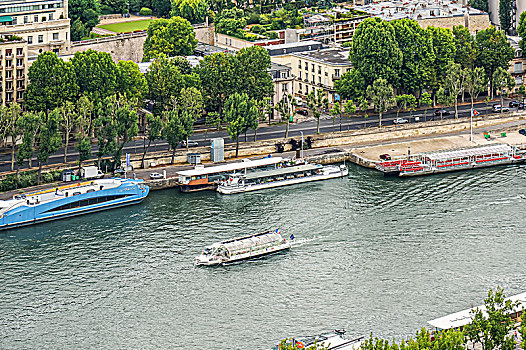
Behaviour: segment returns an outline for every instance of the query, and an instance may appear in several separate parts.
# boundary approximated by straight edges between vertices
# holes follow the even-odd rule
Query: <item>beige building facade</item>
[[[45,1],[27,0],[10,0],[0,2],[0,34],[9,35],[15,35],[20,37],[27,41],[28,51],[28,56],[35,56],[45,51],[51,51],[61,55],[65,55],[70,53],[70,20],[68,17],[68,0],[49,0]]]
[[[7,36],[2,36],[0,44],[0,91],[1,105],[5,105],[14,102],[23,103],[23,97],[27,84],[27,58],[28,46],[26,40],[21,40]]]
[[[351,63],[348,58],[348,50],[333,48],[290,54],[290,66],[292,69],[292,74],[295,78],[294,87],[294,92],[296,96],[305,102],[309,93],[322,89],[327,96],[329,101],[329,110],[333,106],[335,101],[337,101],[337,96],[335,96],[335,82],[341,78],[341,76],[352,68]]]

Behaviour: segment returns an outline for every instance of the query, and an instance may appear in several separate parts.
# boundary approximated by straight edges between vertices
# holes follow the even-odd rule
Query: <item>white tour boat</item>
[[[310,163],[292,166],[288,166],[276,169],[259,171],[245,174],[231,174],[228,179],[219,184],[217,191],[222,194],[232,194],[253,191],[302,183],[329,179],[348,176],[348,168],[344,165],[337,166],[335,165],[329,165],[311,164]]]
[[[286,340],[284,345],[292,344],[294,349],[309,349],[315,344],[329,350],[358,350],[361,348],[363,337],[352,339],[347,338],[345,335],[346,330],[336,330],[333,332],[327,333],[315,336],[299,337]],[[281,344],[275,346],[272,350],[281,350]]]
[[[270,231],[216,243],[210,246],[205,247],[202,253],[194,259],[195,265],[201,265],[210,266],[235,262],[247,259],[255,258],[287,250],[291,248],[291,241],[295,238],[292,234],[289,240],[282,237],[280,230],[274,232]]]

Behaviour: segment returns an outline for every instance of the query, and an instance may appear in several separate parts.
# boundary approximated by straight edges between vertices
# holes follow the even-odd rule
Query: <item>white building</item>
[[[519,23],[520,18],[520,14],[526,10],[526,1],[522,0],[512,0],[511,4],[512,10],[512,29],[515,30]],[[489,8],[491,22],[496,25],[500,27],[499,10],[500,0],[488,0],[488,4]]]
[[[52,51],[60,55],[65,55],[69,53],[70,45],[70,20],[68,17],[68,0],[5,0],[0,2],[0,34],[9,35],[15,35],[27,41],[29,56],[33,56],[45,51]]]

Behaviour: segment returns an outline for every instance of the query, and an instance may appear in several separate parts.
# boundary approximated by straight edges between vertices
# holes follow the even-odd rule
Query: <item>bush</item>
[[[38,175],[37,171],[27,171],[19,174],[18,181],[14,175],[9,175],[4,178],[0,183],[0,191],[2,192],[33,186],[37,185],[37,179]],[[41,174],[41,183],[49,183],[59,181],[61,176],[61,170],[47,172]]]
[[[260,33],[265,30],[264,29],[263,26],[259,25],[255,25],[251,27],[251,32],[256,33]]]
[[[272,31],[268,32],[267,34],[270,40],[271,39],[278,39],[278,34],[276,32]]]
[[[247,19],[247,24],[259,24],[260,22],[260,15],[256,13],[251,13],[249,17]]]
[[[151,16],[152,14],[152,10],[148,8],[145,7],[141,8],[141,9],[139,13],[142,16]]]

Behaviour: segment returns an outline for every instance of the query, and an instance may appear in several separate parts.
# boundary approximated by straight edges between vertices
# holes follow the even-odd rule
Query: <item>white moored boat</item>
[[[326,333],[320,335],[294,338],[289,339],[271,349],[274,350],[281,350],[282,346],[280,345],[292,345],[294,349],[309,349],[316,344],[324,349],[331,350],[358,350],[361,348],[363,337],[351,339],[345,336],[346,330],[335,330],[334,332]]]
[[[284,186],[301,183],[323,180],[347,176],[348,174],[348,168],[344,165],[337,166],[333,165],[324,166],[319,164],[301,164],[303,165],[290,166],[276,169],[260,171],[244,174],[231,174],[228,179],[219,184],[217,191],[222,194],[232,194],[259,190],[264,189]]]
[[[270,231],[216,243],[210,246],[205,247],[202,253],[194,259],[195,265],[201,265],[210,266],[235,262],[247,259],[255,258],[287,250],[291,248],[291,241],[295,238],[292,234],[289,240],[282,238],[280,230],[274,232]]]

